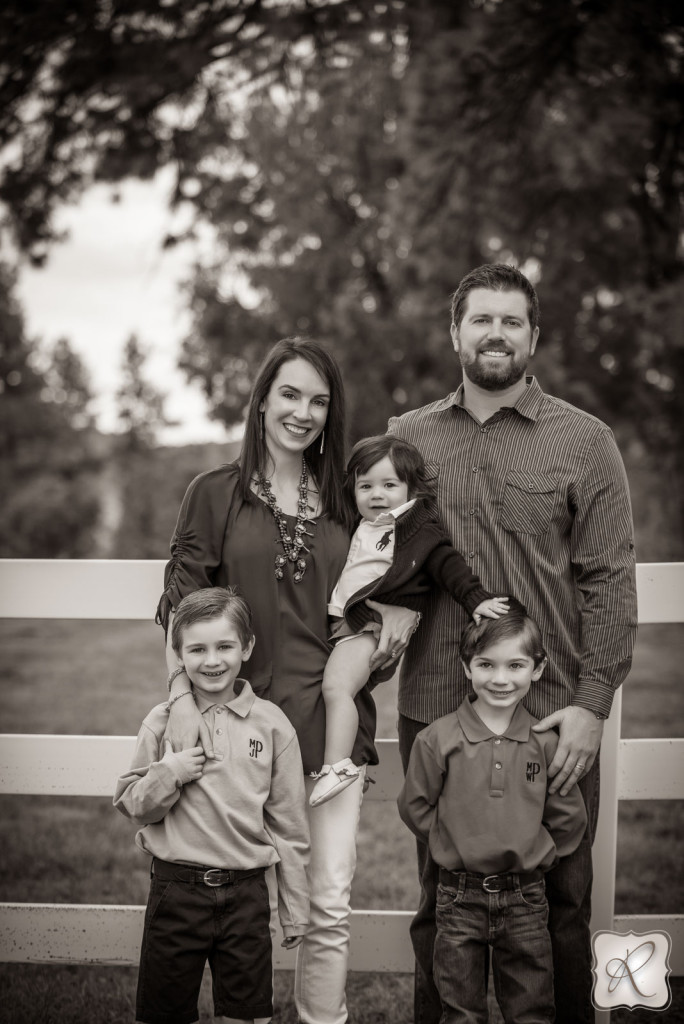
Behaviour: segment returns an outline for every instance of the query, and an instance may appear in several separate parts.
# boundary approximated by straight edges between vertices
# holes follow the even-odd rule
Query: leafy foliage
[[[0,15],[15,31],[1,50],[0,145],[5,144],[0,193],[16,236],[33,259],[40,261],[53,237],[52,212],[95,178],[116,182],[128,174],[149,177],[167,163],[176,169],[175,203],[194,208],[197,230],[209,230],[214,244],[188,289],[194,323],[180,360],[188,376],[201,382],[217,417],[230,424],[240,420],[255,365],[275,338],[303,332],[322,338],[339,354],[353,401],[353,436],[383,430],[388,415],[439,397],[457,385],[448,339],[448,296],[464,272],[483,261],[514,260],[537,282],[543,311],[542,340],[534,366],[545,387],[611,422],[633,467],[645,456],[676,482],[668,498],[681,497],[684,440],[674,398],[683,388],[682,220],[684,103],[684,10],[673,0],[557,0],[551,7],[538,0],[441,0],[365,2],[358,0],[208,0],[55,3],[36,7],[10,0]]]
[[[82,424],[87,417],[88,388],[83,367],[66,342],[59,342],[45,372],[40,369],[41,355],[36,345],[26,338],[22,314],[13,296],[14,274],[0,264],[0,489],[4,497],[0,514],[0,556],[5,557],[83,557],[89,549],[99,507],[93,474],[99,462],[89,430]]]

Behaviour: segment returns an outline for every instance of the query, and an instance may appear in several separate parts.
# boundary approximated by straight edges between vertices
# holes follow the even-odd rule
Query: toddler
[[[345,483],[346,498],[354,503],[361,520],[353,536],[347,560],[327,608],[334,621],[333,641],[335,646],[326,665],[322,686],[326,709],[326,736],[324,764],[310,798],[312,807],[327,801],[356,780],[360,772],[350,758],[358,726],[358,714],[353,699],[368,681],[370,674],[369,662],[377,647],[381,626],[365,602],[369,599],[419,610],[425,596],[436,584],[449,593],[474,617],[496,617],[507,612],[506,598],[493,597],[484,589],[459,552],[455,550],[439,522],[421,454],[412,444],[388,434],[360,440],[353,449],[347,468]]]

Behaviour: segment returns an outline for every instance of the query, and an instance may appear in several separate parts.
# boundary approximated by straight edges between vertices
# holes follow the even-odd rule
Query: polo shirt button
[[[500,745],[501,741],[501,739],[500,738],[496,738],[494,741],[495,746],[496,745]]]
[[[224,709],[221,707],[217,707],[216,709],[216,713],[219,714],[221,714],[222,713]]]
[[[481,433],[485,434],[488,432],[488,428],[484,427],[480,428],[480,430]]]
[[[215,729],[216,735],[222,735],[223,730],[220,728]]]
[[[495,763],[495,767],[497,770],[501,770],[502,766],[503,765],[499,762],[497,762]]]

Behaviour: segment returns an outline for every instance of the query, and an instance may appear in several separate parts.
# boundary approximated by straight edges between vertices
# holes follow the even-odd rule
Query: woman
[[[285,339],[276,344],[261,367],[250,400],[241,460],[200,475],[190,484],[180,510],[157,619],[167,630],[174,609],[185,594],[204,586],[236,584],[252,608],[256,645],[244,673],[258,694],[277,703],[297,729],[307,781],[307,800],[323,762],[325,722],[321,683],[329,652],[326,604],[346,559],[350,531],[342,493],[344,450],[344,394],[336,361],[315,340]],[[310,809],[311,855],[310,870],[311,926],[298,952],[294,998],[302,1024],[343,1024],[346,1020],[345,986],[349,945],[349,897],[356,860],[356,838],[363,785],[351,787],[334,802]],[[171,742],[176,749],[194,745],[198,736],[208,755],[212,742],[191,699],[175,700],[171,712]],[[384,618],[378,662],[391,661],[403,652],[417,617],[411,611],[377,606]],[[376,711],[366,687],[358,695],[359,728],[352,758],[364,774],[366,765],[378,763],[373,743]],[[174,670],[171,675],[171,698],[189,688],[187,676]],[[178,663],[166,647],[169,670]]]

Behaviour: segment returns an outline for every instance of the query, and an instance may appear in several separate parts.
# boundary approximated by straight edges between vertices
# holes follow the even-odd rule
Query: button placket
[[[505,767],[504,748],[499,738],[495,738],[492,743],[491,747],[492,761],[490,785],[490,793],[493,795],[503,795],[505,787]]]

